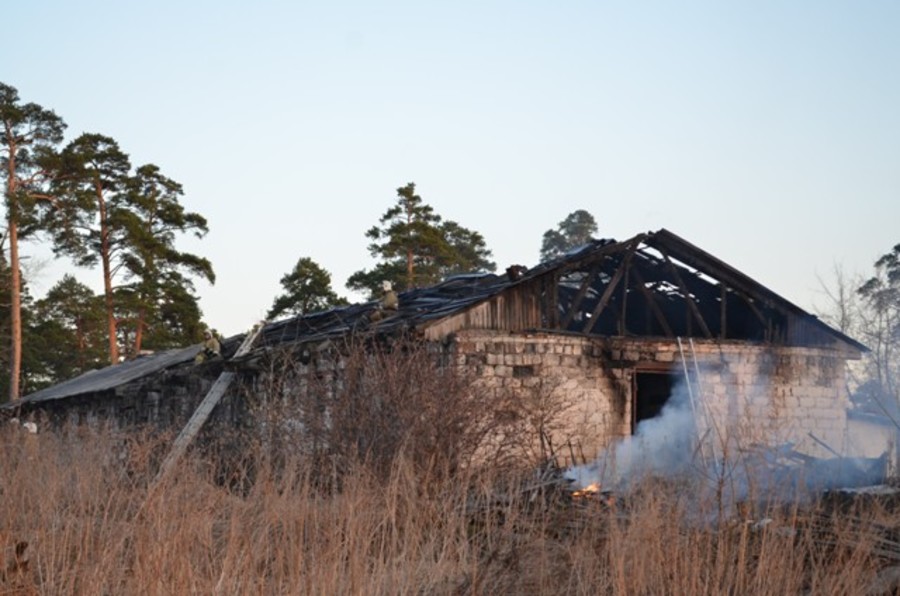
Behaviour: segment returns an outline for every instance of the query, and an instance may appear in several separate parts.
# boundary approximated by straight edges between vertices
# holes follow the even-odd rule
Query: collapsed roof
[[[765,342],[779,345],[832,347],[858,353],[867,348],[761,284],[663,228],[622,241],[596,240],[527,271],[513,267],[506,275],[480,274],[454,276],[435,286],[413,289],[400,294],[400,309],[377,321],[372,318],[378,302],[368,302],[267,324],[260,346],[273,346],[288,342],[314,343],[364,329],[384,333],[414,330],[434,339],[463,328],[481,328],[514,331],[549,331],[600,336],[690,337]]]
[[[392,334],[413,332],[429,339],[440,339],[458,330],[476,328],[515,332],[540,331],[598,336],[690,337],[771,343],[776,345],[830,347],[855,357],[867,348],[742,273],[667,230],[639,234],[625,241],[596,240],[528,270],[514,266],[505,274],[475,274],[454,276],[434,286],[400,292],[398,311],[381,311],[377,300],[267,323],[250,358],[281,345],[310,345],[356,333]],[[141,377],[191,362],[200,346],[159,353],[89,373],[25,397],[19,404],[107,391]],[[233,337],[225,343],[236,346],[241,337]]]

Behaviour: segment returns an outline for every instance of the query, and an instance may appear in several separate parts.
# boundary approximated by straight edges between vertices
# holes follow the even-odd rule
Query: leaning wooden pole
[[[162,464],[159,472],[154,481],[154,485],[159,485],[169,474],[183,455],[191,442],[210,415],[227,390],[235,376],[235,372],[225,371],[218,378],[199,405],[188,422],[174,442],[171,450]],[[249,332],[232,358],[239,357],[249,352],[266,324],[260,322]]]

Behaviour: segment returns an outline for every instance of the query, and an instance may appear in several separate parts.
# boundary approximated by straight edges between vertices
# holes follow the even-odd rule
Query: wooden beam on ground
[[[159,473],[154,481],[154,485],[158,484],[165,479],[180,459],[193,439],[199,431],[227,390],[236,375],[234,372],[226,371],[221,373],[173,444],[172,448],[161,466]],[[264,323],[259,323],[249,332],[238,349],[233,358],[242,356],[249,352],[264,327]]]

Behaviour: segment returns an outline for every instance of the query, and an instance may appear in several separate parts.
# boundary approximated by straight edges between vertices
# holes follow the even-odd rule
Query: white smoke
[[[565,475],[574,481],[576,487],[583,488],[595,483],[605,488],[621,487],[625,483],[642,479],[648,476],[658,476],[669,477],[683,474],[695,464],[695,460],[700,454],[697,428],[694,409],[691,404],[691,395],[682,376],[672,389],[672,393],[658,416],[641,421],[635,429],[635,433],[616,442],[591,464],[570,468]]]
[[[664,406],[658,416],[641,421],[632,435],[616,441],[592,463],[570,468],[565,474],[572,482],[573,488],[584,488],[597,484],[603,490],[621,490],[650,477],[669,479],[692,478],[731,502],[752,498],[798,499],[828,488],[861,486],[881,482],[883,473],[877,460],[858,457],[860,453],[825,459],[804,456],[794,451],[795,445],[779,432],[767,432],[761,419],[752,421],[753,430],[758,433],[752,441],[741,440],[740,419],[723,419],[714,415],[702,392],[702,375],[699,368],[688,383],[683,375],[678,377]],[[757,390],[768,396],[770,388],[761,386]],[[739,395],[726,398],[738,400]]]

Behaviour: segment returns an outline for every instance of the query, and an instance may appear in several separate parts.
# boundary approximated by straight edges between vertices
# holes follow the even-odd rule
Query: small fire
[[[600,490],[600,483],[593,483],[581,489],[572,492],[572,497],[577,498],[588,497],[597,494]]]

